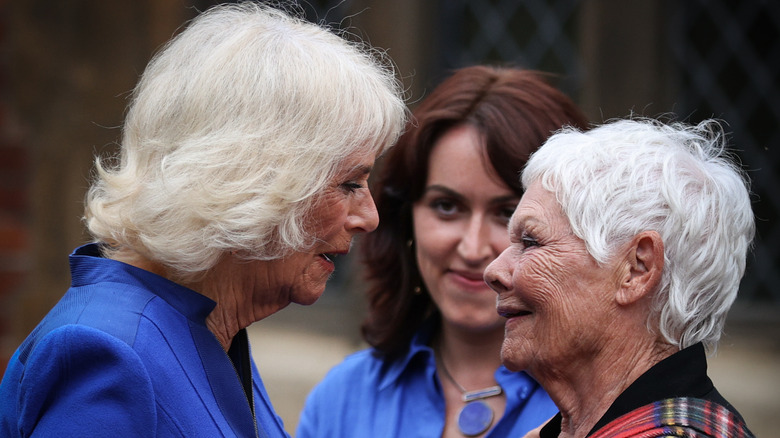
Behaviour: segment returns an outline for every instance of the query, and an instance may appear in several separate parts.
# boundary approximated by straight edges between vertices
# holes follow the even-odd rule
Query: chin
[[[482,317],[470,315],[467,318],[463,318],[459,321],[452,321],[463,328],[475,333],[482,333],[486,334],[499,332],[503,335],[505,328],[505,319],[501,317],[496,317],[495,310],[491,313],[486,312]]]
[[[319,296],[309,299],[301,300],[296,300],[295,303],[301,305],[305,306],[309,306],[315,303],[319,298]]]
[[[325,290],[324,286],[318,291],[308,291],[304,293],[296,294],[292,301],[297,304],[307,306],[314,304],[323,294]]]
[[[523,371],[527,368],[527,364],[522,361],[523,353],[512,348],[511,345],[507,345],[506,339],[501,350],[501,360],[503,365],[509,370],[513,372]]]
[[[509,358],[506,358],[502,353],[501,357],[501,361],[505,368],[510,371],[513,372],[519,372],[525,370],[525,367],[524,367],[520,364],[513,361]]]

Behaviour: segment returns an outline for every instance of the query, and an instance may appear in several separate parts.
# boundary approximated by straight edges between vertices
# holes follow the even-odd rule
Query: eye
[[[346,182],[341,184],[341,186],[344,190],[345,192],[352,193],[356,191],[365,187],[364,185],[358,182],[354,182],[350,181],[351,182]]]
[[[540,245],[538,241],[536,239],[529,235],[524,233],[522,236],[520,241],[524,251],[525,250],[526,250],[533,247],[539,247]]]
[[[457,203],[452,200],[445,198],[439,198],[432,200],[429,204],[430,208],[434,210],[440,217],[447,218],[451,217],[459,213],[460,209]]]

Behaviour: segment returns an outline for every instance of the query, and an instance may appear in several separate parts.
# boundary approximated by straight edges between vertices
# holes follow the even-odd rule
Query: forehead
[[[509,229],[510,233],[522,232],[522,230],[538,224],[545,224],[559,226],[565,225],[568,229],[568,220],[564,214],[560,205],[557,201],[556,197],[554,193],[543,188],[540,182],[537,181],[532,183],[524,193],[517,207],[510,220]]]
[[[477,128],[469,124],[463,124],[447,130],[434,144],[430,152],[428,163],[428,171],[426,184],[440,183],[457,185],[471,193],[491,196],[498,192],[501,196],[515,195],[506,182],[502,180],[488,159],[483,137]]]
[[[373,168],[377,155],[372,151],[362,151],[360,152],[355,152],[345,158],[336,168],[337,174],[354,173],[360,174],[369,173]]]

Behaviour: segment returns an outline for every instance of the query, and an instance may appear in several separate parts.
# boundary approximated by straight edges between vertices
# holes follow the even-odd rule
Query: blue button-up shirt
[[[427,345],[431,332],[427,328],[416,335],[406,355],[394,361],[385,361],[378,357],[369,349],[352,354],[331,370],[309,395],[299,421],[296,438],[383,438],[440,437],[444,429],[445,413],[445,402],[437,376],[433,350]],[[495,373],[495,378],[506,394],[506,412],[485,437],[489,438],[521,437],[528,431],[540,425],[559,411],[539,384],[524,372],[514,373],[501,366]]]

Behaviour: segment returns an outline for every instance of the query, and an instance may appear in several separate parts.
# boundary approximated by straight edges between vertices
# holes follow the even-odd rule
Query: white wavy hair
[[[253,259],[275,259],[313,244],[303,225],[314,202],[349,156],[377,156],[397,141],[407,117],[403,91],[387,56],[360,43],[349,42],[323,26],[310,23],[292,13],[254,3],[216,6],[195,18],[188,27],[166,45],[150,62],[134,91],[124,126],[118,165],[108,169],[97,159],[97,178],[87,194],[85,220],[92,237],[116,250],[128,248],[167,267],[178,280],[191,279],[213,267],[225,251],[237,250]]]
[[[655,230],[663,239],[665,263],[660,286],[647,322],[649,328],[657,327],[666,342],[684,348],[702,341],[711,352],[717,346],[729,308],[735,299],[745,269],[746,257],[754,235],[754,221],[749,194],[749,182],[726,149],[725,135],[718,121],[708,120],[694,126],[678,123],[665,124],[652,120],[617,120],[584,132],[567,128],[554,135],[530,158],[521,176],[524,188],[536,181],[555,194],[575,234],[584,241],[590,254],[600,263],[606,263],[618,248],[642,231]]]

